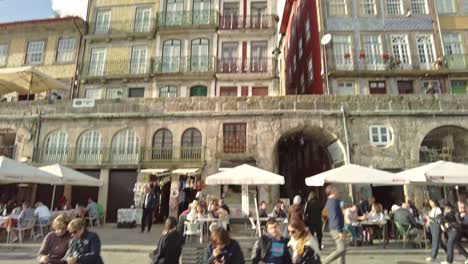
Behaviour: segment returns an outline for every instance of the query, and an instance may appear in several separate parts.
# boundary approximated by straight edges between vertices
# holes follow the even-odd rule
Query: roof
[[[19,26],[35,25],[44,24],[48,24],[59,23],[68,22],[76,20],[79,20],[79,22],[83,22],[85,21],[81,18],[77,16],[69,16],[71,17],[52,18],[35,20],[19,21],[4,23],[0,24],[0,28],[12,27]]]

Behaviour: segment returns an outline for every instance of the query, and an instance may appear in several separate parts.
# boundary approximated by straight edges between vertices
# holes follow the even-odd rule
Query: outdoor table
[[[7,222],[10,218],[10,216],[0,216],[0,230],[4,229],[8,232],[6,224]],[[8,233],[5,234],[8,236]],[[7,238],[6,239],[7,241]]]
[[[208,223],[211,222],[215,222],[219,223],[223,221],[218,218],[208,217],[204,218],[199,218],[194,221],[200,223],[200,233],[201,231],[200,239],[200,243],[203,243],[204,238],[205,234],[205,232],[208,237],[209,232],[209,228]],[[206,224],[206,228],[205,227]],[[206,232],[205,231],[206,229]]]
[[[380,221],[374,221],[364,220],[360,222],[360,223],[363,228],[368,227],[376,226],[382,228],[383,236],[384,244],[383,242],[384,248],[386,248],[386,244],[387,246],[389,241],[388,234],[388,228],[387,221],[384,222]]]
[[[139,208],[122,208],[117,210],[117,220],[118,226],[124,226],[129,224],[133,224],[140,225],[143,213],[143,210]]]

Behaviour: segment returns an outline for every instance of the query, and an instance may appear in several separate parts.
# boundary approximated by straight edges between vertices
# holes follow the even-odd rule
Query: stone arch
[[[82,132],[78,137],[76,143],[76,159],[82,162],[87,161],[85,162],[94,161],[101,161],[102,157],[103,147],[103,137],[101,132],[97,129],[89,129]]]
[[[419,163],[428,163],[440,160],[444,160],[456,162],[465,162],[468,158],[468,129],[458,125],[442,125],[432,129],[427,133],[425,135],[419,144]]]

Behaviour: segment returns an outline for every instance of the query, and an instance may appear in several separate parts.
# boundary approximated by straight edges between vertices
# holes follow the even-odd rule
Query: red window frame
[[[369,94],[387,94],[387,90],[386,81],[369,81]],[[384,85],[384,87],[383,88],[379,88],[379,84],[380,84],[383,83]],[[372,84],[376,84],[375,85],[376,88],[372,88]]]
[[[252,87],[252,96],[268,96],[268,87]]]
[[[238,88],[236,87],[220,87],[220,96],[237,96]]]
[[[246,123],[224,123],[223,126],[223,145],[224,153],[246,153],[246,127],[247,127]]]

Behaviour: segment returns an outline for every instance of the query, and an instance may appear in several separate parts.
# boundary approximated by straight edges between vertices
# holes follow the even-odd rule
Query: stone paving
[[[142,264],[149,263],[148,253],[153,250],[161,234],[162,226],[158,225],[154,226],[151,233],[140,233],[138,229],[118,229],[113,225],[107,225],[93,230],[99,234],[103,244],[102,249],[102,253],[105,263],[112,264]],[[402,249],[400,244],[395,245],[391,242],[390,247],[386,249],[377,246],[349,248],[347,259],[347,263],[355,264],[424,264],[429,251],[422,249]],[[16,243],[12,245],[4,244],[0,243],[0,264],[26,264],[35,263],[35,257],[41,241],[36,241],[28,241],[22,245]],[[326,239],[325,244],[324,255],[327,255],[332,249],[332,244],[330,240]],[[438,259],[439,263],[446,257],[442,250]],[[458,257],[454,263],[464,263]],[[190,245],[187,247],[200,247],[197,245]]]

